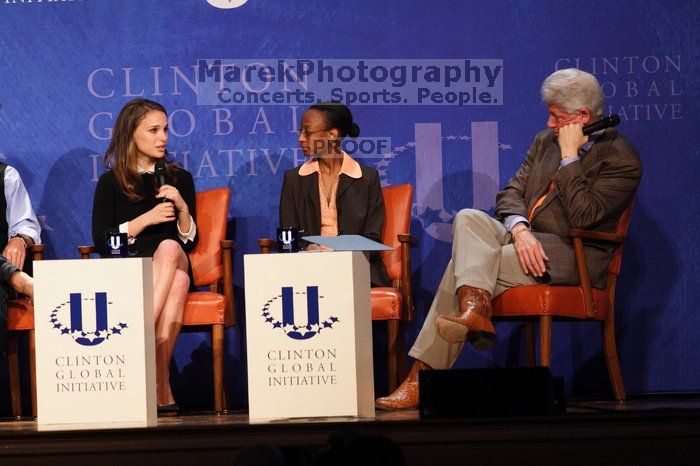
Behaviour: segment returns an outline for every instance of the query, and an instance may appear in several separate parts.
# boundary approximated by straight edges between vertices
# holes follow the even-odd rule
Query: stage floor
[[[39,431],[34,420],[0,422],[0,464],[15,465],[111,464],[148,465],[232,464],[241,450],[252,445],[269,445],[278,447],[288,464],[315,464],[308,461],[329,451],[329,436],[339,439],[332,447],[340,450],[348,464],[370,465],[378,457],[367,452],[381,436],[382,445],[400,449],[407,464],[437,466],[471,464],[629,464],[700,465],[700,397],[657,397],[634,400],[625,403],[569,401],[566,415],[540,417],[421,420],[417,410],[390,412],[377,411],[376,419],[300,419],[251,424],[246,413],[238,412],[222,415],[196,413],[160,418],[157,427],[71,431]]]

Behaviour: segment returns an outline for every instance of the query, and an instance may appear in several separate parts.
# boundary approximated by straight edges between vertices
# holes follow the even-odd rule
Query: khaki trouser
[[[482,211],[471,209],[464,209],[457,214],[453,223],[453,240],[452,257],[446,269],[420,333],[409,353],[410,356],[423,362],[436,369],[445,369],[452,366],[462,350],[463,343],[449,343],[441,338],[435,329],[434,321],[438,315],[459,315],[459,303],[455,293],[458,288],[464,285],[487,290],[494,298],[512,286],[537,284],[536,280],[523,272],[511,240],[511,236],[503,224]]]

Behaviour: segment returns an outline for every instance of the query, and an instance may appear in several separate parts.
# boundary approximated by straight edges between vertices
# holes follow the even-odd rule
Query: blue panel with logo
[[[362,163],[378,168],[383,185],[412,184],[415,189],[411,229],[421,242],[412,252],[417,321],[408,326],[406,344],[410,345],[420,329],[450,253],[452,218],[465,206],[492,211],[496,193],[516,171],[535,134],[545,126],[547,115],[538,92],[543,79],[557,68],[578,67],[597,75],[606,97],[606,112],[621,115],[620,131],[639,149],[645,173],[634,207],[618,290],[616,323],[621,365],[628,392],[641,393],[700,390],[700,369],[694,354],[698,341],[698,213],[698,114],[698,9],[687,1],[616,1],[604,5],[555,1],[402,1],[158,0],[116,3],[112,0],[0,0],[0,158],[20,171],[42,225],[47,258],[76,258],[76,245],[90,243],[92,197],[117,113],[127,101],[140,96],[161,102],[169,111],[169,155],[193,174],[198,191],[224,186],[232,189],[228,235],[238,243],[234,258],[237,325],[227,330],[225,363],[230,400],[239,406],[246,403],[242,254],[257,252],[257,239],[276,235],[282,173],[304,161],[297,139],[301,114],[315,98],[342,98],[352,109],[362,137],[345,145]],[[574,394],[607,394],[609,390],[597,326],[554,325],[553,372],[567,377],[567,389]],[[211,406],[211,348],[205,334],[186,334],[177,343],[172,374],[175,397],[182,406]],[[498,323],[499,342],[492,354],[464,350],[457,367],[512,366],[523,362],[521,328]],[[377,394],[385,393],[384,333],[378,327],[375,336]]]

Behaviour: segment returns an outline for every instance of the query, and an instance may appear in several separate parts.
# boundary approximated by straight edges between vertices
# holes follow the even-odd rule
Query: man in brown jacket
[[[466,340],[476,349],[490,350],[496,342],[495,330],[491,322],[491,300],[510,287],[540,283],[561,284],[578,284],[578,279],[572,245],[567,236],[570,228],[579,228],[611,232],[634,195],[642,174],[641,163],[635,150],[620,133],[611,128],[585,136],[581,128],[602,118],[604,107],[604,99],[599,83],[593,75],[577,69],[566,69],[555,72],[544,81],[541,90],[542,98],[549,111],[548,128],[537,135],[517,173],[497,196],[495,213],[497,220],[480,210],[464,209],[458,213],[453,223],[453,244],[452,255],[421,331],[409,354],[416,360],[407,378],[392,395],[375,400],[380,409],[404,409],[418,406],[418,370],[445,369],[453,366]],[[601,243],[589,242],[584,245],[592,285],[602,289],[606,269],[613,256],[613,249]]]

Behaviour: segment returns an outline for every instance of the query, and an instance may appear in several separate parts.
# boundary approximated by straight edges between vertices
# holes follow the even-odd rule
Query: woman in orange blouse
[[[340,234],[359,234],[380,243],[385,212],[378,170],[359,164],[340,148],[343,137],[359,137],[360,129],[353,119],[350,110],[343,104],[332,102],[323,102],[312,106],[303,114],[298,140],[307,161],[299,167],[286,171],[281,193],[280,208],[280,227],[300,227],[309,235],[334,236]],[[373,286],[386,286],[389,282],[386,270],[378,252],[370,255],[371,282]]]

